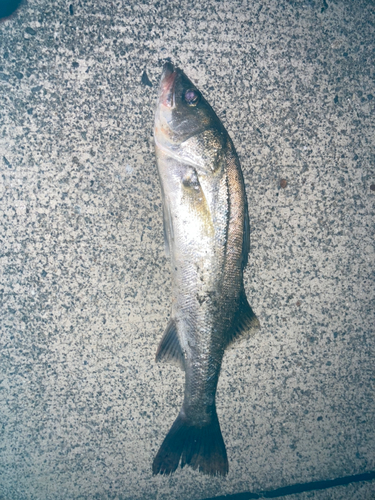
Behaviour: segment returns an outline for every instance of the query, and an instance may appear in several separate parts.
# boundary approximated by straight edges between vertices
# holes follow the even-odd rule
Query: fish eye
[[[196,106],[198,103],[200,99],[199,93],[193,89],[190,89],[186,91],[184,96],[186,103],[190,106]]]

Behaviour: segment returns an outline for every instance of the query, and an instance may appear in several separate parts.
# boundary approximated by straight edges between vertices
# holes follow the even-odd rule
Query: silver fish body
[[[228,471],[227,455],[216,412],[215,397],[224,350],[236,337],[254,332],[260,325],[246,299],[243,283],[243,270],[246,265],[249,248],[249,221],[243,177],[238,158],[231,139],[213,110],[196,87],[180,69],[167,62],[163,70],[155,119],[154,136],[157,162],[162,192],[166,252],[171,261],[172,277],[172,307],[171,318],[157,351],[156,359],[177,362],[185,370],[185,387],[183,407],[154,460],[153,473],[169,474],[175,471],[181,459],[181,467],[188,465],[204,473],[225,475]]]

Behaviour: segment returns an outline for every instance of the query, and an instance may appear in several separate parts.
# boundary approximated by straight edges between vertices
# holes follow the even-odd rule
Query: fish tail
[[[225,476],[228,472],[228,463],[225,445],[223,439],[216,411],[215,409],[210,423],[203,425],[192,425],[186,418],[181,411],[162,444],[153,462],[153,474],[172,474],[177,468],[181,457],[181,468],[187,465],[205,474],[212,475],[221,475]]]

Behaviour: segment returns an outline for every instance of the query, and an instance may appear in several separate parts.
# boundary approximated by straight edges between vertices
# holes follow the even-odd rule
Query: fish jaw
[[[172,110],[175,104],[175,85],[177,74],[172,64],[167,61],[164,65],[160,83],[157,107],[155,118],[154,138],[156,146],[162,150],[172,145],[171,136],[172,136],[170,124],[172,121]]]
[[[160,150],[160,154],[167,153],[171,150],[173,150],[173,145],[172,134],[170,124],[172,121],[172,111],[174,99],[174,92],[173,90],[176,74],[169,71],[162,78],[159,91],[159,96],[155,115],[154,138],[155,145],[157,152]]]
[[[159,104],[170,108],[174,107],[174,85],[176,80],[177,72],[174,67],[171,63],[168,62],[164,64],[160,85],[159,92]]]

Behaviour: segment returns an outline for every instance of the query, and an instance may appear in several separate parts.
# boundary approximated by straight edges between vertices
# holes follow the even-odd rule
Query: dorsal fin
[[[233,342],[238,339],[246,339],[250,337],[255,334],[258,329],[260,328],[260,324],[252,309],[247,300],[244,289],[242,289],[240,296],[239,307],[232,326],[228,332],[227,343],[228,347]]]
[[[250,226],[249,219],[247,201],[245,196],[244,217],[243,242],[242,253],[242,268],[243,270],[246,266],[248,262],[248,256],[250,249]]]
[[[177,333],[176,324],[173,318],[171,318],[164,333],[157,350],[155,361],[167,361],[178,366],[184,370],[184,358],[180,343],[178,337]]]

